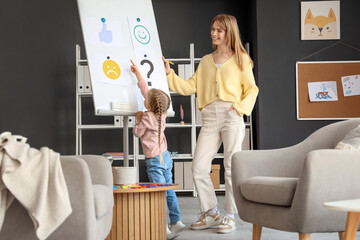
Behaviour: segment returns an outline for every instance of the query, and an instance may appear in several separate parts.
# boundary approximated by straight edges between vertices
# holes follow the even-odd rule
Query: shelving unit
[[[201,119],[200,112],[197,110],[195,94],[188,96],[183,96],[173,92],[170,93],[174,107],[174,102],[177,98],[181,98],[190,104],[184,109],[185,115],[190,116],[183,126],[179,122],[175,122],[177,118],[167,118],[165,134],[167,136],[169,153],[175,145],[168,143],[173,139],[168,136],[169,131],[176,131],[176,137],[178,138],[187,131],[190,131],[190,139],[186,140],[186,144],[190,144],[189,151],[181,152],[171,157],[174,161],[174,173],[175,183],[177,180],[177,167],[182,164],[183,168],[182,171],[184,175],[181,179],[192,179],[190,168],[183,163],[189,162],[193,159],[195,150],[197,135],[201,127],[201,123],[197,122],[196,119]],[[82,98],[88,97],[92,97],[91,84],[87,60],[80,58],[80,46],[76,44],[76,81],[77,85],[76,96],[76,154],[82,154],[83,135],[83,131],[107,129],[123,129],[123,117],[115,115],[113,124],[82,124]],[[195,70],[195,66],[200,62],[201,58],[195,58],[194,49],[194,44],[190,44],[189,58],[169,58],[169,60],[175,63],[175,71],[185,79],[191,77]],[[139,169],[139,162],[145,159],[144,155],[140,152],[140,141],[133,135],[133,155],[129,155],[129,159],[134,159],[134,165]],[[248,149],[253,149],[252,121],[251,116],[245,118],[246,134],[244,142]],[[193,183],[191,188],[185,189],[181,189],[175,190],[181,192],[192,192],[195,197],[197,195]],[[135,120],[133,116],[129,120],[129,127],[131,128]],[[218,153],[214,158],[219,159],[223,158],[223,153]],[[214,191],[224,191],[224,185],[220,184],[220,188]],[[175,117],[179,116],[179,112],[174,108],[175,113]],[[179,69],[184,72],[179,74]],[[248,49],[248,45],[244,46]]]

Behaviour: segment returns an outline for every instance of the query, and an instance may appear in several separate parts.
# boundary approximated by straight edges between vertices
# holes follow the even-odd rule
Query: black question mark
[[[141,61],[140,64],[143,65],[146,63],[150,65],[150,69],[148,73],[147,74],[147,78],[150,78],[151,73],[153,72],[154,68],[153,63],[149,60],[145,59]]]

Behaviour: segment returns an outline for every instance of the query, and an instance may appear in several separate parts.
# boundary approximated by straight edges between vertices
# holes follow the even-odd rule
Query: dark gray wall
[[[300,41],[300,1],[296,0],[287,1],[279,0],[257,0],[257,40],[256,44],[257,48],[256,64],[257,70],[257,79],[260,91],[257,107],[258,107],[257,122],[257,133],[258,147],[262,149],[277,148],[292,145],[301,141],[314,131],[321,127],[335,121],[302,121],[296,120],[296,84],[295,65],[296,61],[303,59],[309,61],[360,60],[360,52],[351,48],[346,47],[342,44],[338,44],[309,58],[306,57],[339,41],[321,40],[323,41]],[[356,30],[360,28],[360,19],[357,12],[360,8],[360,1],[356,0],[341,0],[340,4],[341,36],[340,41],[359,49],[360,47],[360,32]]]
[[[246,21],[247,13],[246,9],[248,0],[244,2],[240,7],[236,1],[228,1],[208,0],[204,1],[200,0],[185,0],[179,1],[157,0],[153,0],[153,5],[157,23],[163,54],[167,57],[189,57],[189,43],[195,43],[195,57],[200,57],[211,52],[212,51],[210,33],[210,25],[212,20],[215,15],[222,13],[230,14],[236,16],[242,36],[242,38],[245,42],[246,32]]]
[[[39,0],[35,1],[17,0],[1,0],[0,5],[0,20],[1,24],[0,51],[0,132],[7,131],[28,137],[28,142],[35,147],[48,146],[59,152],[66,154],[74,153],[75,147],[75,43],[82,43],[79,18],[75,1],[53,1]]]

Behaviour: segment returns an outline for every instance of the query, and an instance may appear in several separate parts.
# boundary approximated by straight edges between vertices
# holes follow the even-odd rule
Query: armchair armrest
[[[113,184],[113,179],[111,165],[108,159],[105,157],[97,155],[80,155],[76,157],[78,157],[84,160],[87,164],[89,169],[92,182],[92,184],[98,184],[105,185],[111,188],[112,188]]]
[[[345,150],[323,149],[309,152],[299,177],[298,185],[296,190],[291,208],[292,214],[297,221],[300,221],[306,232],[311,232],[312,228],[319,225],[319,220],[324,225],[328,227],[332,226],[336,228],[336,226],[342,226],[341,221],[345,221],[346,213],[341,214],[327,209],[323,206],[323,202],[360,198],[360,176],[359,172],[360,166],[360,151],[354,150]],[[303,215],[298,213],[303,211]],[[328,218],[324,217],[328,214]]]
[[[87,235],[86,230],[89,226],[89,222],[88,219],[95,218],[95,212],[93,191],[91,179],[88,166],[84,160],[76,156],[62,156],[60,157],[62,167],[70,198],[71,205],[73,210],[72,214],[66,219],[59,229],[58,229],[51,235],[49,239],[66,239],[66,236],[72,236],[72,239],[90,239]],[[69,232],[68,229],[77,229],[76,232]]]

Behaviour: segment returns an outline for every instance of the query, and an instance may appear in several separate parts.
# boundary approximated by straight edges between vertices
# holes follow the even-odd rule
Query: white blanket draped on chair
[[[72,212],[68,191],[60,162],[60,155],[47,147],[43,147],[39,150],[30,147],[29,144],[25,143],[26,139],[20,136],[14,136],[9,132],[5,132],[0,135],[0,231],[5,217],[6,211],[15,198],[19,201],[28,212],[34,224],[36,234],[39,239],[46,239]]]

